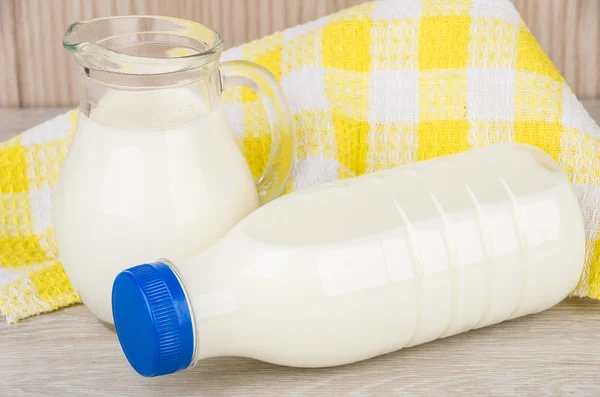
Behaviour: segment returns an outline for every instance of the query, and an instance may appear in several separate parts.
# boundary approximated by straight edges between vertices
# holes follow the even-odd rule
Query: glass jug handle
[[[282,90],[275,78],[266,68],[252,62],[244,61],[231,61],[222,63],[219,67],[223,78],[223,89],[235,86],[245,86],[255,91],[265,110],[271,134],[271,149],[268,161],[262,174],[257,178],[256,183],[261,205],[266,203],[278,197],[284,188],[292,171],[295,160],[295,137],[291,129],[291,119],[286,100]]]

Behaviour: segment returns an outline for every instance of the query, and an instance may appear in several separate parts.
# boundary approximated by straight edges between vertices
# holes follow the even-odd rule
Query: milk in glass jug
[[[55,233],[65,271],[85,304],[103,322],[112,323],[110,292],[115,275],[131,264],[150,261],[159,256],[182,259],[198,253],[219,239],[240,220],[260,205],[278,196],[286,183],[294,162],[294,139],[290,129],[290,118],[282,91],[273,76],[259,65],[241,61],[218,63],[224,44],[218,33],[203,25],[180,19],[150,16],[126,16],[96,19],[73,24],[67,30],[63,43],[82,67],[79,115],[75,134],[55,191]],[[271,131],[271,153],[263,174],[254,180],[227,122],[220,96],[223,89],[235,85],[247,86],[255,91],[265,108]]]

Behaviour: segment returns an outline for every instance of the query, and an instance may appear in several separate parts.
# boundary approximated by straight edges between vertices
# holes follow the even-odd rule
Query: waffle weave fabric
[[[223,60],[244,59],[266,66],[281,84],[288,99],[297,138],[297,164],[286,191],[294,191],[336,179],[366,173],[500,142],[513,141],[534,144],[553,156],[573,183],[584,213],[587,240],[585,272],[573,295],[600,298],[600,128],[595,124],[530,33],[509,0],[397,0],[366,3],[226,51]],[[0,146],[0,311],[10,322],[79,302],[63,270],[52,230],[52,193],[76,123],[76,110],[34,127]],[[247,89],[231,89],[222,94],[230,121],[254,174],[259,174],[268,157],[270,141],[266,119],[254,93]]]

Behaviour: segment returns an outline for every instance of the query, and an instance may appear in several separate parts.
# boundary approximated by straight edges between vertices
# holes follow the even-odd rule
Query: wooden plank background
[[[16,45],[16,38],[14,34],[16,30],[15,23],[13,15],[15,14],[14,5],[13,1],[0,0],[0,106],[11,107],[16,107],[20,105],[20,98],[18,86],[17,64],[15,47]]]
[[[155,14],[173,16],[194,20],[213,27],[223,35],[227,47],[237,45],[273,32],[308,21],[346,7],[360,3],[365,0],[100,0],[0,0],[0,107],[40,107],[73,106],[77,101],[76,63],[61,45],[62,36],[70,22],[102,16],[134,14]],[[515,5],[534,34],[580,98],[600,98],[600,0],[515,0]]]

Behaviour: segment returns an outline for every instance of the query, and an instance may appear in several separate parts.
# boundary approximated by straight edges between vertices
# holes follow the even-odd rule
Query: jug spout
[[[204,68],[212,70],[216,67],[223,47],[223,41],[219,34],[209,27],[182,19],[157,16],[120,16],[94,19],[71,24],[64,35],[63,46],[73,54],[79,64],[87,70],[133,75],[154,75],[180,72]]]

